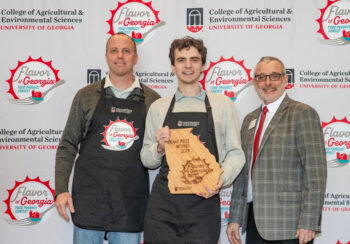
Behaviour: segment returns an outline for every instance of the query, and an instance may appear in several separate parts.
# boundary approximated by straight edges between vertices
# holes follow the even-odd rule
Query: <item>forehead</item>
[[[128,48],[133,49],[133,45],[134,45],[132,41],[129,37],[122,35],[115,35],[108,40],[107,45],[107,49],[112,48]]]
[[[259,63],[258,63],[255,70],[255,74],[265,73],[268,74],[275,72],[278,73],[283,73],[283,69],[281,64],[277,61],[273,60],[275,61],[265,62],[264,61]]]
[[[176,61],[176,59],[181,57],[182,58],[189,58],[196,57],[201,58],[201,55],[197,49],[196,47],[191,46],[188,48],[184,48],[180,51],[179,49],[175,49],[174,55],[175,59]]]

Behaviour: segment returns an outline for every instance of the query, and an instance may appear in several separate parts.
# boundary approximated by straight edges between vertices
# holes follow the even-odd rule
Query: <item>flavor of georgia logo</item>
[[[59,79],[58,74],[59,70],[54,69],[52,66],[52,61],[47,62],[43,61],[41,57],[37,59],[32,59],[30,56],[27,61],[23,62],[19,61],[17,67],[11,71],[11,77],[7,81],[10,87],[8,91],[13,97],[8,99],[11,103],[23,105],[34,105],[43,102],[45,98],[52,90],[65,83],[65,81]]]
[[[320,27],[317,32],[321,34],[324,39],[320,39],[320,41],[326,44],[333,45],[343,45],[350,44],[350,1],[346,0],[336,0],[332,1],[328,0],[326,6],[322,9],[320,9],[321,13],[320,19],[315,20],[319,23]]]
[[[39,178],[31,179],[27,176],[23,182],[15,182],[14,188],[8,190],[8,198],[4,201],[7,206],[5,213],[9,215],[11,219],[5,220],[10,224],[24,226],[34,225],[40,223],[43,219],[47,217],[50,210],[55,207],[54,190],[49,186],[49,181],[43,182]]]
[[[149,37],[152,32],[157,28],[162,26],[166,23],[158,18],[159,11],[155,11],[151,5],[151,2],[144,2],[141,0],[129,0],[124,3],[118,2],[118,5],[116,9],[111,11],[112,16],[107,22],[110,27],[109,34],[113,35],[119,32],[122,32],[130,36],[134,39],[137,44],[139,44]]]
[[[226,189],[220,191],[220,200],[221,218],[221,225],[226,227],[229,221],[229,212],[231,201],[231,199],[232,189]]]
[[[232,101],[236,101],[239,94],[247,88],[253,84],[250,82],[252,79],[250,75],[251,69],[247,69],[243,64],[243,60],[237,61],[232,57],[229,59],[224,59],[222,56],[219,61],[215,62],[210,62],[209,68],[202,73],[204,73],[203,78],[200,82],[202,85],[203,89],[208,90],[214,93],[224,94],[229,97]]]
[[[116,121],[110,121],[109,125],[105,126],[105,132],[101,133],[104,137],[102,141],[105,145],[102,145],[102,147],[108,150],[117,151],[121,151],[126,150],[132,146],[134,141],[138,140],[140,136],[136,135],[136,130],[133,126],[133,122],[131,123],[130,123],[125,120],[119,120],[119,118],[118,117]]]
[[[324,135],[328,168],[334,168],[343,167],[349,164],[350,154],[350,122],[345,118],[341,120],[337,120],[334,116],[331,121],[327,123],[322,122],[323,131]]]

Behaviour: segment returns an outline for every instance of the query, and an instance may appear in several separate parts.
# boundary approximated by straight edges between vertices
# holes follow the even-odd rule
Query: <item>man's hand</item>
[[[229,223],[226,230],[227,235],[229,240],[231,244],[241,244],[241,240],[239,230],[240,227],[238,223]]]
[[[59,213],[62,217],[68,221],[69,221],[69,218],[66,211],[67,204],[71,213],[74,213],[75,211],[72,198],[69,192],[65,192],[60,194],[59,194],[56,199],[56,207]]]
[[[197,193],[197,195],[203,197],[207,199],[219,193],[220,190],[223,184],[223,182],[221,178],[220,177],[219,182],[215,187],[214,190],[212,190],[207,186],[205,186],[206,191],[207,191],[206,193],[202,193],[202,192]]]
[[[315,238],[315,231],[312,230],[298,229],[296,234],[296,238],[300,239],[299,240],[299,244],[303,244],[307,243]]]
[[[157,148],[157,152],[160,154],[163,154],[165,151],[164,144],[170,140],[170,130],[168,126],[166,126],[161,128],[156,131],[156,140],[158,144]]]

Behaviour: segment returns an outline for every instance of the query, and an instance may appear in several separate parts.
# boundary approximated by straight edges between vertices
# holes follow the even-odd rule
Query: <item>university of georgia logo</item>
[[[110,27],[109,34],[114,35],[115,33],[122,32],[132,37],[137,44],[142,42],[157,28],[162,26],[166,23],[158,18],[159,11],[155,11],[152,7],[150,2],[144,2],[141,0],[129,0],[124,3],[118,2],[118,6],[115,10],[111,10],[111,19],[107,21]]]
[[[118,117],[116,121],[110,121],[109,125],[105,126],[105,130],[102,134],[104,138],[103,138],[102,142],[106,145],[102,145],[102,147],[108,150],[119,151],[127,150],[128,149],[133,145],[134,141],[138,140],[139,136],[136,134],[136,130],[133,126],[133,122],[131,123],[130,123],[125,120],[119,120],[119,118]]]
[[[47,62],[43,61],[41,57],[37,59],[32,59],[30,56],[27,61],[23,62],[18,61],[18,65],[15,69],[11,70],[11,77],[7,81],[10,87],[8,91],[13,97],[9,101],[15,104],[26,105],[34,105],[43,102],[46,96],[51,91],[57,87],[65,83],[65,81],[59,79],[58,74],[59,71],[54,69],[52,66],[52,61]]]
[[[329,123],[322,122],[323,131],[324,135],[328,168],[334,168],[343,167],[349,164],[350,154],[350,122],[345,118],[341,120],[337,120],[334,116],[333,118]]]
[[[218,62],[210,62],[209,68],[202,73],[204,73],[203,78],[200,82],[202,85],[203,89],[208,90],[215,93],[223,94],[227,96],[233,101],[237,100],[238,95],[248,87],[252,85],[252,79],[250,75],[251,69],[248,69],[244,66],[243,61],[237,61],[232,57],[229,59],[224,59],[222,56]]]
[[[188,8],[187,11],[186,15],[187,17],[187,29],[192,32],[195,33],[201,31],[203,28],[203,8]]]
[[[350,0],[327,0],[327,3],[324,9],[320,9],[321,13],[320,19],[316,19],[320,26],[318,33],[322,34],[324,39],[319,40],[325,44],[334,45],[343,45],[350,44]]]
[[[294,69],[286,69],[286,74],[288,77],[288,83],[285,88],[285,89],[289,90],[287,89],[291,89],[293,88],[295,84],[294,75]]]
[[[11,219],[5,220],[10,224],[23,226],[34,225],[40,223],[46,215],[51,209],[55,207],[54,190],[49,186],[49,181],[43,182],[39,178],[31,179],[27,176],[23,182],[18,182],[16,181],[13,189],[7,190],[9,195],[5,202],[7,206],[5,213],[9,215]]]

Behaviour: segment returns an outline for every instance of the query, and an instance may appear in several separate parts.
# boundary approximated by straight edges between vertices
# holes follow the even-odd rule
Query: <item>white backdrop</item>
[[[53,207],[54,175],[55,154],[58,142],[65,124],[73,97],[77,90],[104,76],[108,69],[104,57],[106,41],[113,32],[124,31],[134,37],[138,44],[139,61],[135,70],[143,82],[164,96],[174,93],[178,83],[171,71],[168,52],[171,40],[187,35],[203,39],[208,49],[206,69],[203,75],[202,84],[206,89],[228,95],[236,104],[241,122],[245,115],[257,107],[260,102],[250,82],[254,66],[261,56],[277,56],[285,63],[290,79],[287,92],[292,98],[309,104],[317,110],[323,123],[328,164],[328,181],[321,235],[317,237],[316,243],[348,243],[350,239],[348,224],[350,220],[349,162],[350,152],[350,112],[348,108],[350,85],[349,47],[350,41],[350,1],[312,0],[308,1],[286,0],[273,1],[221,0],[216,1],[202,0],[155,0],[151,3],[139,0],[119,2],[115,0],[91,1],[78,0],[74,1],[17,0],[7,1],[2,0],[0,8],[0,122],[0,221],[1,243],[72,243],[72,224],[64,221]],[[228,243],[225,234],[230,197],[230,189],[221,192],[222,222],[223,228],[220,243]],[[152,170],[151,179],[156,174]]]

